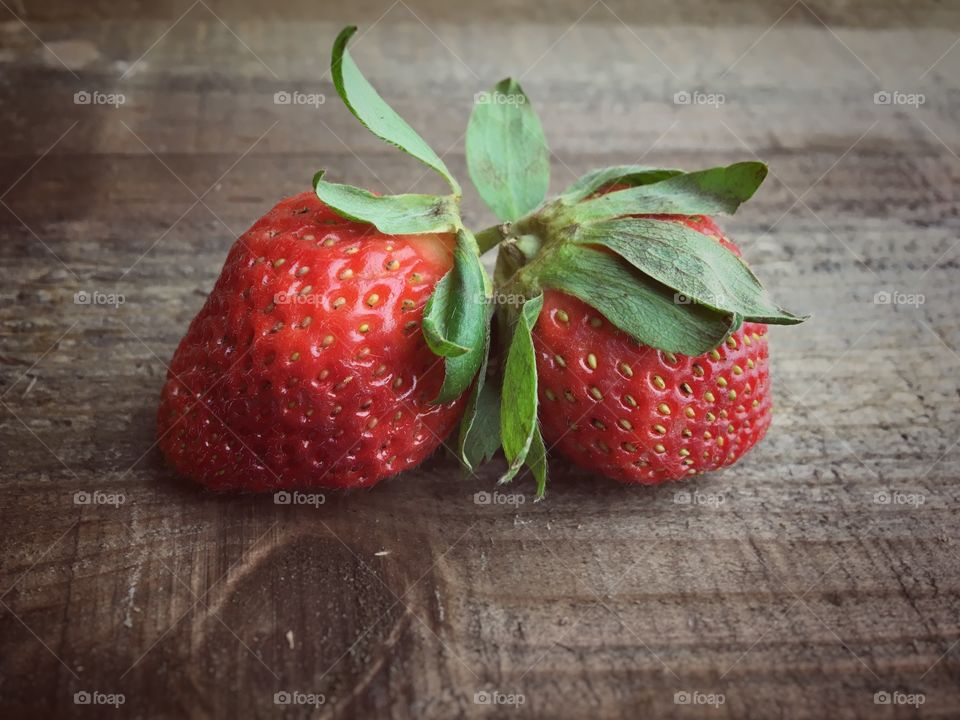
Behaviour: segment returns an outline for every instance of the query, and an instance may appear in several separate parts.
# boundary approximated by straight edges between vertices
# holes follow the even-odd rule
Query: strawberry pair
[[[771,407],[766,325],[802,321],[776,305],[709,216],[733,211],[753,194],[766,175],[765,165],[751,162],[693,172],[628,165],[593,171],[548,201],[549,154],[539,119],[519,85],[506,79],[476,105],[467,130],[468,171],[482,198],[503,223],[473,235],[460,218],[461,187],[429,145],[389,107],[362,75],[345,47],[356,28],[344,29],[333,46],[331,72],[336,90],[352,113],[372,132],[435,170],[449,184],[449,195],[378,195],[315,175],[314,190],[283,200],[237,240],[204,307],[191,324],[172,361],[158,412],[159,447],[176,470],[211,488],[261,491],[291,488],[368,486],[420,463],[458,427],[456,450],[466,467],[477,467],[502,448],[509,465],[502,482],[529,467],[543,496],[547,471],[547,448],[591,470],[626,482],[655,483],[705,472],[734,462],[763,436],[770,422]],[[497,246],[495,278],[488,277],[478,257]]]

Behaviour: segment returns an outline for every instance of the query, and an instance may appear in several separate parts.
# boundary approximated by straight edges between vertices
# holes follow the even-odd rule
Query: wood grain
[[[955,717],[960,699],[960,560],[957,553],[960,253],[958,91],[960,9],[942,3],[553,3],[313,3],[45,2],[0,8],[0,536],[0,707],[5,717],[103,716],[104,709],[74,704],[77,691],[124,694],[118,717],[540,718],[705,717],[794,718]],[[168,359],[215,278],[231,241],[281,196],[302,190],[317,167],[377,190],[430,190],[436,180],[365,132],[339,105],[322,69],[336,29],[352,21],[362,26],[354,54],[371,79],[466,179],[462,135],[474,93],[510,73],[520,78],[542,115],[552,150],[555,191],[588,167],[625,162],[695,167],[759,156],[772,167],[769,182],[739,216],[724,222],[783,305],[815,315],[803,327],[772,329],[776,417],[769,437],[735,468],[680,486],[628,489],[554,461],[547,501],[534,505],[529,476],[510,489],[523,504],[477,505],[474,493],[492,490],[499,465],[466,477],[446,453],[369,492],[330,494],[319,508],[275,505],[271,498],[212,496],[171,475],[153,447],[156,404]],[[274,105],[277,90],[325,93],[320,108]],[[73,104],[78,90],[124,93],[119,108]],[[275,705],[279,690],[324,694],[321,707]],[[76,305],[80,290],[123,294],[118,308]],[[675,105],[675,92],[722,93],[720,107]],[[923,694],[922,707],[876,705],[874,692]],[[880,90],[925,94],[921,106],[874,104]],[[474,703],[483,690],[523,694],[520,708]],[[124,494],[122,505],[77,505],[78,491]],[[922,293],[923,305],[874,304],[877,292]],[[681,692],[724,695],[720,708],[675,703]],[[468,188],[465,218],[478,228],[492,221]]]

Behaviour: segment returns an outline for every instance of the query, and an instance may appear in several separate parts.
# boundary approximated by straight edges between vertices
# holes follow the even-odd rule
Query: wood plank
[[[350,20],[369,27],[391,4],[359,0],[349,10],[325,3],[207,3],[226,25],[198,4],[137,65],[133,64],[190,4],[44,1],[0,10],[0,195],[0,708],[8,717],[80,716],[74,692],[124,693],[123,714],[138,717],[506,717],[515,710],[475,704],[484,689],[524,695],[519,718],[704,717],[712,708],[676,703],[676,692],[722,693],[726,717],[899,718],[913,709],[874,704],[874,692],[924,693],[923,717],[953,717],[959,699],[960,569],[956,551],[958,478],[958,196],[957,8],[937,3],[658,3],[454,4],[425,0],[398,5],[357,44],[357,57],[391,102],[443,151],[453,172],[466,179],[462,132],[476,91],[509,73],[519,74],[542,114],[554,155],[554,191],[591,166],[636,161],[694,167],[759,156],[770,163],[773,176],[741,214],[724,222],[783,304],[815,315],[805,326],[772,329],[776,416],[770,435],[736,467],[686,484],[629,489],[555,461],[547,501],[534,505],[529,476],[509,489],[523,504],[477,505],[474,493],[491,490],[502,463],[466,476],[446,452],[371,491],[328,495],[318,508],[275,505],[269,497],[213,496],[172,475],[153,446],[157,398],[175,345],[206,296],[234,237],[282,196],[301,191],[317,167],[375,189],[432,189],[435,180],[364,132],[338,104],[317,63],[336,30]],[[285,89],[326,94],[319,109],[275,105],[272,93]],[[877,106],[872,94],[883,89],[925,93],[923,106]],[[124,92],[120,108],[74,105],[74,91]],[[719,108],[676,105],[672,96],[683,89],[724,94]],[[325,705],[277,708],[277,691],[323,693]],[[76,305],[80,290],[122,293],[118,308]],[[924,294],[920,307],[874,304],[883,291]],[[122,493],[119,506],[75,504],[75,492]],[[479,228],[492,220],[468,187],[465,219]],[[921,498],[922,504],[877,502],[877,493]],[[10,13],[11,9],[68,64],[69,71]]]

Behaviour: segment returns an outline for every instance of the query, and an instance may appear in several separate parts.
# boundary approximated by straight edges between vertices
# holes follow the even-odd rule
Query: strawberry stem
[[[489,250],[497,246],[502,242],[511,236],[512,225],[508,222],[486,228],[475,235],[479,249],[479,254],[482,255]]]

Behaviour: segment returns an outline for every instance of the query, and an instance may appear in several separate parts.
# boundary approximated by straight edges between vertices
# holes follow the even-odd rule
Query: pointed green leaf
[[[751,197],[767,175],[766,165],[758,162],[743,162],[728,166],[677,175],[652,183],[613,192],[567,207],[563,217],[568,223],[581,223],[631,215],[664,213],[675,214],[705,214],[734,213],[739,206]]]
[[[467,352],[452,355],[434,351],[445,358],[445,377],[438,397],[432,402],[441,404],[453,401],[465,392],[473,381],[486,355],[487,299],[487,279],[477,253],[476,241],[468,230],[462,228],[458,231],[453,268],[439,283],[425,310],[424,324],[430,326],[429,335],[425,334],[432,350],[437,344],[467,348]]]
[[[634,187],[658,182],[674,176],[683,174],[682,170],[653,168],[644,166],[632,165],[625,165],[602,168],[591,171],[582,176],[563,192],[562,196],[566,201],[577,202],[586,198],[601,190],[614,186],[623,186]]]
[[[779,308],[770,298],[758,279],[742,260],[716,240],[679,223],[651,219],[622,218],[613,220],[589,223],[579,228],[573,236],[575,243],[601,245],[614,251],[636,268],[675,291],[675,301],[684,304],[693,301],[719,310],[741,314],[749,321],[776,324],[796,324],[804,320]]]
[[[422,326],[424,337],[432,352],[436,355],[446,357],[456,357],[469,352],[470,348],[454,341],[447,336],[458,333],[458,324],[462,319],[462,307],[457,293],[461,291],[462,284],[459,272],[456,268],[444,275],[435,287],[434,291],[425,305]]]
[[[346,48],[347,43],[357,30],[354,25],[343,29],[336,39],[332,51],[331,70],[334,86],[347,107],[360,122],[380,138],[413,156],[441,175],[449,184],[455,197],[459,198],[462,193],[459,185],[441,159],[419,134],[390,107],[364,77]]]
[[[545,496],[547,475],[547,469],[546,450],[542,436],[539,427],[535,427],[526,459],[526,463],[535,478],[537,490],[535,500],[539,501]]]
[[[478,94],[468,125],[466,137],[467,164],[470,176],[483,200],[501,220],[513,221],[533,210],[544,200],[549,186],[549,152],[539,118],[519,84],[509,77],[499,82],[491,92]]]
[[[640,342],[662,350],[696,356],[715,348],[726,335],[733,320],[732,315],[697,304],[677,304],[674,291],[631,267],[623,260],[608,252],[581,245],[572,244],[558,249],[538,272],[537,277],[542,286],[560,290],[578,298],[595,308],[614,325]]]
[[[366,190],[348,185],[332,183],[323,180],[324,170],[314,176],[314,185],[317,196],[339,214],[349,219],[372,224],[385,234],[417,234],[447,232],[455,232],[460,225],[459,208],[453,196],[440,196],[413,194],[386,196],[375,195]]]
[[[461,223],[458,204],[453,196],[439,196],[415,194],[380,196],[363,189],[343,184],[331,183],[323,180],[324,170],[314,175],[314,187],[319,198],[339,214],[349,219],[372,224],[383,233],[393,235],[456,232]]]
[[[488,383],[486,377],[491,337],[489,324],[492,317],[493,305],[488,308],[484,356],[461,422],[458,441],[458,452],[461,462],[471,471],[492,458],[500,446],[499,422],[500,402],[499,390],[496,383]]]
[[[537,426],[537,373],[532,331],[543,305],[543,294],[525,302],[518,316],[504,369],[500,417],[501,436],[502,446],[509,465],[507,472],[499,479],[501,483],[509,482],[524,465],[531,447]]]

